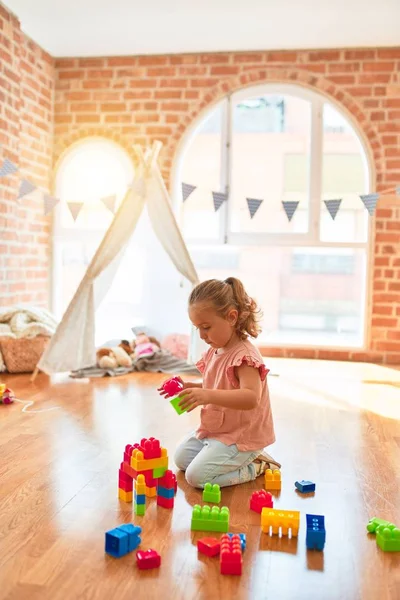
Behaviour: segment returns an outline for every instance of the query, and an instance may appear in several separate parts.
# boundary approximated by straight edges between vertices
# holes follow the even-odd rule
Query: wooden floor
[[[104,532],[118,524],[132,520],[132,507],[117,500],[117,476],[124,445],[152,435],[161,439],[171,455],[180,436],[197,423],[198,414],[178,416],[155,390],[163,376],[134,374],[120,378],[76,382],[62,376],[51,381],[41,374],[32,385],[27,375],[4,378],[22,399],[36,402],[24,413],[22,404],[0,407],[0,598],[10,600],[139,599],[228,599],[387,600],[400,600],[400,555],[380,552],[373,536],[366,534],[365,525],[370,517],[378,516],[400,524],[400,371],[372,365],[273,359],[270,385],[278,440],[271,451],[282,464],[283,486],[274,506],[302,511],[299,539],[271,538],[260,532],[260,516],[248,510],[250,492],[262,487],[262,480],[223,490],[223,504],[231,508],[231,532],[246,532],[248,542],[244,557],[244,575],[240,578],[219,575],[219,560],[197,556],[196,541],[203,534],[190,534],[191,506],[201,501],[201,493],[188,487],[181,473],[178,477],[179,487],[173,512],[151,505],[145,516],[134,520],[143,527],[142,548],[154,547],[163,555],[160,570],[137,572],[134,553],[118,560],[104,555]],[[326,516],[327,540],[324,553],[305,551],[305,516],[307,512]],[[294,480],[306,478],[317,482],[315,497],[303,497],[294,492]],[[53,407],[58,410],[36,412]]]

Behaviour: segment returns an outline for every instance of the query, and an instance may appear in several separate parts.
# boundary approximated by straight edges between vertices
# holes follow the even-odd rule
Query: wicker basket
[[[22,338],[0,337],[0,350],[3,356],[4,362],[9,373],[20,373],[33,372],[36,367],[39,360],[45,349],[50,337],[46,336],[37,336],[33,338]]]

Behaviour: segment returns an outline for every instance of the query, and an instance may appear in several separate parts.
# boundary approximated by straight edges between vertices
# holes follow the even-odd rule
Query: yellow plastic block
[[[137,449],[134,450],[131,457],[131,466],[134,470],[139,471],[145,471],[155,469],[162,467],[168,468],[168,457],[166,448],[161,448],[161,457],[154,459],[144,459],[143,452]]]
[[[1,384],[0,382],[0,396],[2,396],[6,388],[6,385],[5,384]]]
[[[146,485],[145,492],[146,497],[153,497],[157,496],[157,488],[155,487],[147,487]]]
[[[139,474],[134,482],[136,494],[139,495],[144,495],[146,492],[146,486],[145,479],[144,475],[140,474]]]
[[[130,503],[132,502],[133,498],[133,493],[132,491],[128,492],[120,488],[119,489],[119,499],[125,502]]]
[[[276,470],[272,471],[271,469],[267,469],[265,473],[265,489],[268,490],[280,490],[281,488],[281,474],[280,470]]]
[[[279,527],[282,531],[282,535],[288,535],[288,531],[290,528],[292,537],[297,537],[300,524],[300,511],[293,511],[263,508],[261,515],[261,521],[262,531],[269,534],[270,528],[272,525],[272,534],[279,534]]]

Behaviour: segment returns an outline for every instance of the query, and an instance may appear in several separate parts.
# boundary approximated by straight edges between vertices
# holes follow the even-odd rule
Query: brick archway
[[[199,118],[202,113],[206,113],[207,109],[227,95],[241,89],[259,84],[296,84],[323,95],[334,102],[350,119],[361,136],[369,152],[375,174],[377,189],[382,180],[384,167],[384,154],[380,138],[376,130],[368,120],[361,106],[351,95],[329,80],[317,74],[298,68],[287,68],[265,67],[250,70],[240,75],[222,80],[207,92],[194,110],[182,117],[176,126],[176,131],[166,149],[168,156],[172,158],[172,164],[176,160],[180,143],[195,120]]]

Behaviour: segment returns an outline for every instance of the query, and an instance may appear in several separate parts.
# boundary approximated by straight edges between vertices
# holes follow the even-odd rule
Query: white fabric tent
[[[105,296],[129,241],[146,204],[151,224],[159,240],[178,271],[194,286],[198,281],[198,277],[172,210],[169,195],[163,180],[157,161],[161,143],[155,142],[151,151],[145,156],[140,147],[135,147],[140,162],[134,180],[92,260],[54,335],[48,345],[36,368],[48,374],[79,369],[94,365],[96,361],[95,336],[95,313]],[[193,338],[190,350],[193,352]]]

